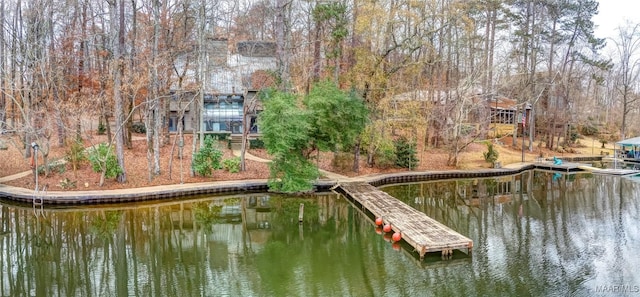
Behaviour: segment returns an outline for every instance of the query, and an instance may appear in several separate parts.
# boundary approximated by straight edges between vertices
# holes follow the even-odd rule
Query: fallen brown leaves
[[[92,171],[88,162],[83,163],[78,170],[74,172],[68,163],[64,172],[52,172],[49,177],[39,176],[39,185],[49,185],[49,190],[63,190],[61,186],[63,180],[75,182],[76,187],[68,190],[98,190],[132,188],[172,184],[255,179],[267,179],[269,175],[268,164],[251,160],[246,160],[246,171],[238,173],[232,173],[222,170],[216,170],[212,177],[190,176],[191,158],[191,135],[186,135],[183,158],[179,159],[177,147],[172,148],[175,135],[171,137],[171,142],[161,148],[160,157],[161,174],[150,179],[147,158],[147,146],[141,134],[134,139],[133,149],[125,149],[125,159],[127,178],[127,182],[122,184],[112,179],[107,180],[103,186],[99,186],[100,174]],[[314,160],[320,169],[351,177],[355,176],[405,171],[405,169],[369,167],[366,163],[366,155],[361,156],[359,173],[352,172],[350,169],[342,170],[332,165],[333,153],[322,153]],[[8,150],[0,150],[0,177],[4,177],[30,170],[30,160],[23,157],[23,151],[11,145]],[[450,170],[455,168],[447,165],[448,153],[441,149],[423,149],[419,144],[417,157],[421,160],[416,171],[439,170]],[[483,143],[472,143],[459,157],[459,164],[458,169],[465,169],[488,168],[489,166],[483,159],[482,153],[487,149]],[[500,154],[499,160],[504,164],[520,161],[521,151],[507,144],[496,146]],[[9,185],[31,189],[35,187],[33,174],[25,177],[6,182]],[[62,147],[52,146],[50,154],[50,160],[64,158],[66,148]],[[106,141],[106,136],[91,136],[84,141],[85,148]],[[253,155],[266,159],[270,158],[264,149],[248,151]],[[225,159],[233,157],[233,152],[221,143]],[[541,153],[537,151],[526,155],[527,161],[532,161]],[[40,157],[39,163],[43,162]],[[170,159],[172,163],[170,168]]]
[[[113,179],[108,179],[102,187],[99,186],[100,174],[93,171],[88,162],[84,162],[75,173],[68,163],[64,172],[53,171],[48,177],[41,175],[39,179],[39,185],[48,185],[49,190],[63,190],[60,186],[63,180],[75,181],[76,187],[67,190],[98,190],[131,188],[184,183],[210,182],[232,180],[259,179],[265,179],[269,177],[268,164],[247,160],[246,165],[246,171],[237,173],[230,173],[224,170],[216,170],[211,177],[195,176],[190,176],[191,160],[191,137],[187,135],[182,160],[178,156],[178,150],[175,146],[171,155],[172,143],[162,146],[160,153],[161,159],[160,163],[161,173],[150,180],[147,157],[147,146],[145,140],[134,140],[132,149],[125,149],[124,153],[127,182],[122,184]],[[0,178],[21,172],[31,170],[29,164],[31,160],[23,158],[20,152],[14,147],[0,153]],[[35,181],[33,175],[10,181],[5,184],[20,187],[35,188]],[[50,159],[63,158],[65,154],[64,148],[55,147],[50,154]],[[221,148],[224,152],[223,159],[232,158],[234,153],[225,147]],[[99,137],[85,144],[89,146],[107,139]],[[39,158],[39,164],[43,160]],[[171,167],[169,163],[172,158]]]

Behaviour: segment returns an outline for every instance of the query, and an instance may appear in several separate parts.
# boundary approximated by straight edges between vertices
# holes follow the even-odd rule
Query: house
[[[180,81],[180,85],[173,86],[171,93],[169,120],[169,131],[177,131],[180,121],[186,132],[196,133],[201,130],[207,133],[242,134],[244,129],[243,120],[243,115],[247,115],[249,133],[260,133],[257,124],[257,114],[263,109],[256,95],[260,89],[270,84],[268,72],[276,69],[275,43],[263,41],[244,41],[236,43],[234,48],[230,52],[227,39],[209,39],[205,52],[207,64],[201,70],[205,73],[204,93],[201,105],[198,91],[182,88],[180,86],[196,86],[196,63],[188,63],[186,59],[193,58],[194,53],[187,54],[177,60],[178,68],[185,67],[184,76]]]
[[[521,134],[523,125],[526,127],[528,122],[528,115],[530,115],[531,106],[528,102],[524,106],[525,113],[523,114],[522,104],[513,99],[502,96],[494,96],[484,101],[485,105],[489,111],[490,118],[489,136],[498,137],[496,136],[511,134],[514,130],[514,124],[518,123],[518,130]]]
[[[520,130],[524,119],[526,126],[531,107],[529,103],[523,104],[513,99],[497,95],[491,96],[471,95],[458,100],[446,99],[446,93],[436,91],[432,92],[424,90],[414,90],[414,91],[398,94],[392,97],[389,104],[389,118],[397,122],[411,122],[412,119],[406,119],[406,114],[400,111],[405,110],[419,111],[434,113],[438,116],[432,117],[433,121],[440,121],[440,123],[433,123],[429,126],[436,127],[447,123],[451,124],[454,116],[451,112],[453,104],[465,104],[465,112],[460,120],[467,126],[479,131],[487,131],[489,138],[513,133],[515,123]],[[524,105],[525,116],[522,112]]]

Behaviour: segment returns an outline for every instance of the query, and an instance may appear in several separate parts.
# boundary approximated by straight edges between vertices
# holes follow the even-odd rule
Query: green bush
[[[214,169],[222,169],[222,165],[221,162],[223,154],[221,150],[215,147],[215,140],[211,137],[207,136],[205,138],[203,147],[194,155],[194,160],[192,166],[193,170],[198,174],[204,176],[208,176],[212,175]]]
[[[231,173],[238,173],[240,170],[240,161],[241,161],[240,157],[236,157],[232,158],[223,160],[222,167],[223,165],[223,169],[228,171]]]
[[[104,135],[106,132],[106,127],[104,122],[103,121],[99,121],[98,125],[97,134],[100,135]]]
[[[578,134],[578,130],[575,126],[571,125],[569,127],[569,144],[575,144],[578,139],[580,136],[579,132]]]
[[[269,165],[270,169],[270,177],[268,184],[270,191],[282,193],[298,193],[309,192],[313,190],[313,182],[319,177],[319,170],[312,162],[300,156],[290,155],[286,157],[282,155],[278,155]]]
[[[68,141],[68,148],[65,153],[65,158],[72,167],[74,171],[79,168],[83,161],[85,161],[87,158],[84,151],[84,147],[81,141]]]
[[[230,140],[231,138],[231,134],[229,133],[213,133],[205,136],[205,140],[206,138],[210,138],[213,140],[219,140],[221,141],[226,140]]]
[[[50,163],[46,166],[48,167],[50,172],[55,172],[61,174],[65,172],[66,172],[66,166],[64,163],[56,162],[52,162],[54,163]],[[37,169],[38,176],[39,175],[44,175],[45,173],[45,166],[43,165],[39,165]]]
[[[375,155],[375,161],[376,165],[380,168],[390,168],[396,165],[397,157],[395,147],[392,142],[390,146],[382,145],[378,150]]]
[[[494,149],[493,144],[491,143],[487,143],[487,152],[484,152],[483,155],[486,162],[490,163],[492,167],[494,167],[499,155],[498,151]]]
[[[406,138],[402,137],[394,142],[395,150],[396,161],[396,165],[403,168],[407,168],[411,170],[417,167],[418,161],[419,161],[416,156],[417,155],[416,144],[412,142],[409,142]]]
[[[111,146],[101,143],[96,147],[89,152],[88,157],[90,163],[94,172],[100,173],[105,171],[105,178],[114,178],[118,176],[123,171],[118,164],[115,154]],[[104,169],[103,168],[103,163],[104,165]]]
[[[131,129],[130,127],[131,132],[145,134],[146,132],[146,127],[144,123],[142,122],[135,122],[131,124]]]
[[[250,139],[249,142],[250,148],[253,149],[264,149],[265,147],[264,141],[261,139]]]
[[[599,129],[593,125],[587,124],[581,128],[581,134],[585,135],[586,136],[593,136],[598,134],[599,133]]]

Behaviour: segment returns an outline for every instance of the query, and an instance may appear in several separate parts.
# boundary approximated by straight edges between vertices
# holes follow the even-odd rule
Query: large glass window
[[[230,97],[224,96],[219,96],[217,97],[212,97],[214,101],[205,103],[205,109],[203,113],[206,131],[219,132],[224,132],[241,133],[242,131],[243,97],[239,96]]]

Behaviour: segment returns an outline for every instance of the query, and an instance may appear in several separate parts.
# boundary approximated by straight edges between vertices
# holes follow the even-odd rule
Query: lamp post
[[[35,184],[35,190],[38,191],[38,163],[37,165],[38,158],[37,154],[39,147],[37,143],[32,141],[31,146],[34,151],[34,166]]]

